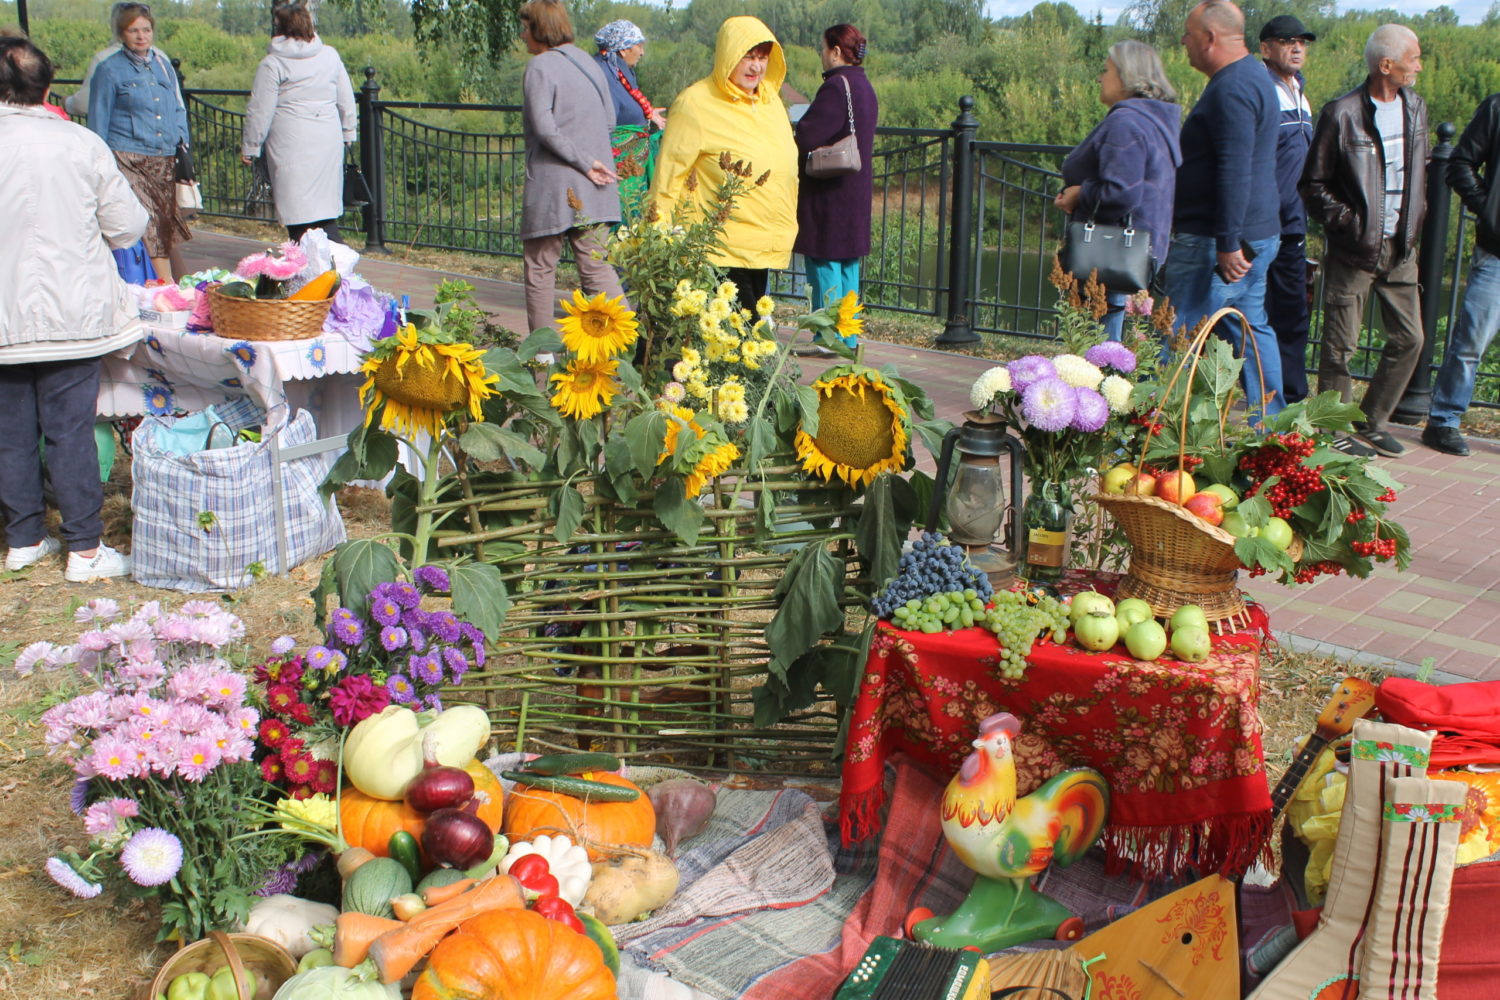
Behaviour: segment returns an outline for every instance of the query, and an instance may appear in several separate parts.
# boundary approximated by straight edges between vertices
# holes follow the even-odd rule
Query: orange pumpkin
[[[633,802],[610,802],[588,801],[568,795],[518,785],[512,790],[502,831],[513,841],[529,841],[542,834],[565,835],[586,848],[592,862],[609,858],[611,847],[650,848],[655,833],[656,816],[649,798],[644,792]],[[584,779],[640,790],[630,780],[612,772],[589,772],[581,775]]]
[[[564,925],[524,909],[493,909],[469,919],[434,948],[412,992],[412,1000],[465,1000],[482,996],[507,1000],[615,1000],[617,994],[614,976],[608,971],[599,947],[592,940]]]
[[[347,783],[341,792],[340,811],[344,839],[352,847],[363,847],[380,857],[388,857],[388,843],[392,834],[404,829],[420,841],[426,817],[402,801],[390,801],[369,796]],[[504,788],[491,770],[475,759],[463,767],[474,779],[476,791],[485,793],[489,800],[477,808],[477,814],[494,831],[500,831],[503,815]]]

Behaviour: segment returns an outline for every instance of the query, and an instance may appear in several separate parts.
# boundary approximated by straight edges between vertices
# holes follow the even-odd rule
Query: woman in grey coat
[[[610,137],[616,119],[606,80],[597,63],[573,44],[571,20],[561,0],[530,0],[520,8],[521,36],[532,56],[523,75],[523,129],[525,141],[526,169],[522,222],[527,318],[531,330],[552,325],[556,302],[555,271],[565,237],[572,246],[584,292],[623,296],[619,277],[603,257],[608,222],[619,222],[621,215]]]
[[[339,54],[317,37],[306,0],[295,0],[273,6],[274,35],[257,70],[247,107],[242,142],[242,161],[248,164],[259,154],[266,158],[277,216],[295,242],[309,229],[322,228],[331,239],[342,242],[337,220],[343,213],[343,150],[357,138],[357,116],[351,83]]]

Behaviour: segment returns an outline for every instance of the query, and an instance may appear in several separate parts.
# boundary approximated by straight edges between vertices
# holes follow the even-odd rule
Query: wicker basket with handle
[[[260,341],[287,341],[309,339],[322,333],[325,320],[333,302],[332,298],[317,300],[271,299],[245,299],[223,294],[218,288],[209,288],[208,293],[215,334],[226,339]]]
[[[166,993],[170,984],[177,976],[192,972],[200,972],[210,975],[226,965],[234,971],[238,1000],[270,1000],[281,986],[296,973],[297,963],[287,951],[275,942],[261,936],[243,933],[228,934],[211,930],[208,937],[188,945],[177,952],[162,966],[148,988],[144,1000],[151,1000]],[[244,989],[245,980],[243,973],[247,969],[255,975],[255,989],[250,993]]]

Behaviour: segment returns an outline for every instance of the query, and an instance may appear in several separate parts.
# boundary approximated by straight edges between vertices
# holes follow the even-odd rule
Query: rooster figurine
[[[927,911],[915,911],[908,919],[908,932],[917,940],[948,948],[975,946],[988,953],[1040,938],[1075,939],[1081,935],[1083,923],[1056,901],[1032,888],[1029,880],[1053,863],[1066,866],[1080,858],[1102,835],[1110,795],[1103,776],[1090,768],[1060,772],[1026,797],[1017,799],[1012,742],[1021,725],[1011,713],[998,713],[983,720],[971,752],[944,792],[941,808],[943,834],[957,857],[978,874],[972,889],[958,909],[946,917],[934,917]]]

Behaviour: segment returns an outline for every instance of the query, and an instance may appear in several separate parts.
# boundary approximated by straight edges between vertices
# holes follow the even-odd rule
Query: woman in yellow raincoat
[[[738,16],[727,19],[718,32],[712,73],[683,90],[671,105],[650,194],[661,220],[670,222],[679,209],[687,219],[696,218],[725,178],[720,155],[727,152],[729,162],[742,161],[752,170],[752,181],[736,202],[723,230],[723,249],[711,259],[739,289],[740,305],[752,308],[768,289],[769,269],[788,268],[797,231],[797,146],[779,91],[787,70],[782,50],[770,29],[756,17]],[[688,175],[696,174],[695,189],[689,190]],[[765,183],[754,184],[765,173]]]

